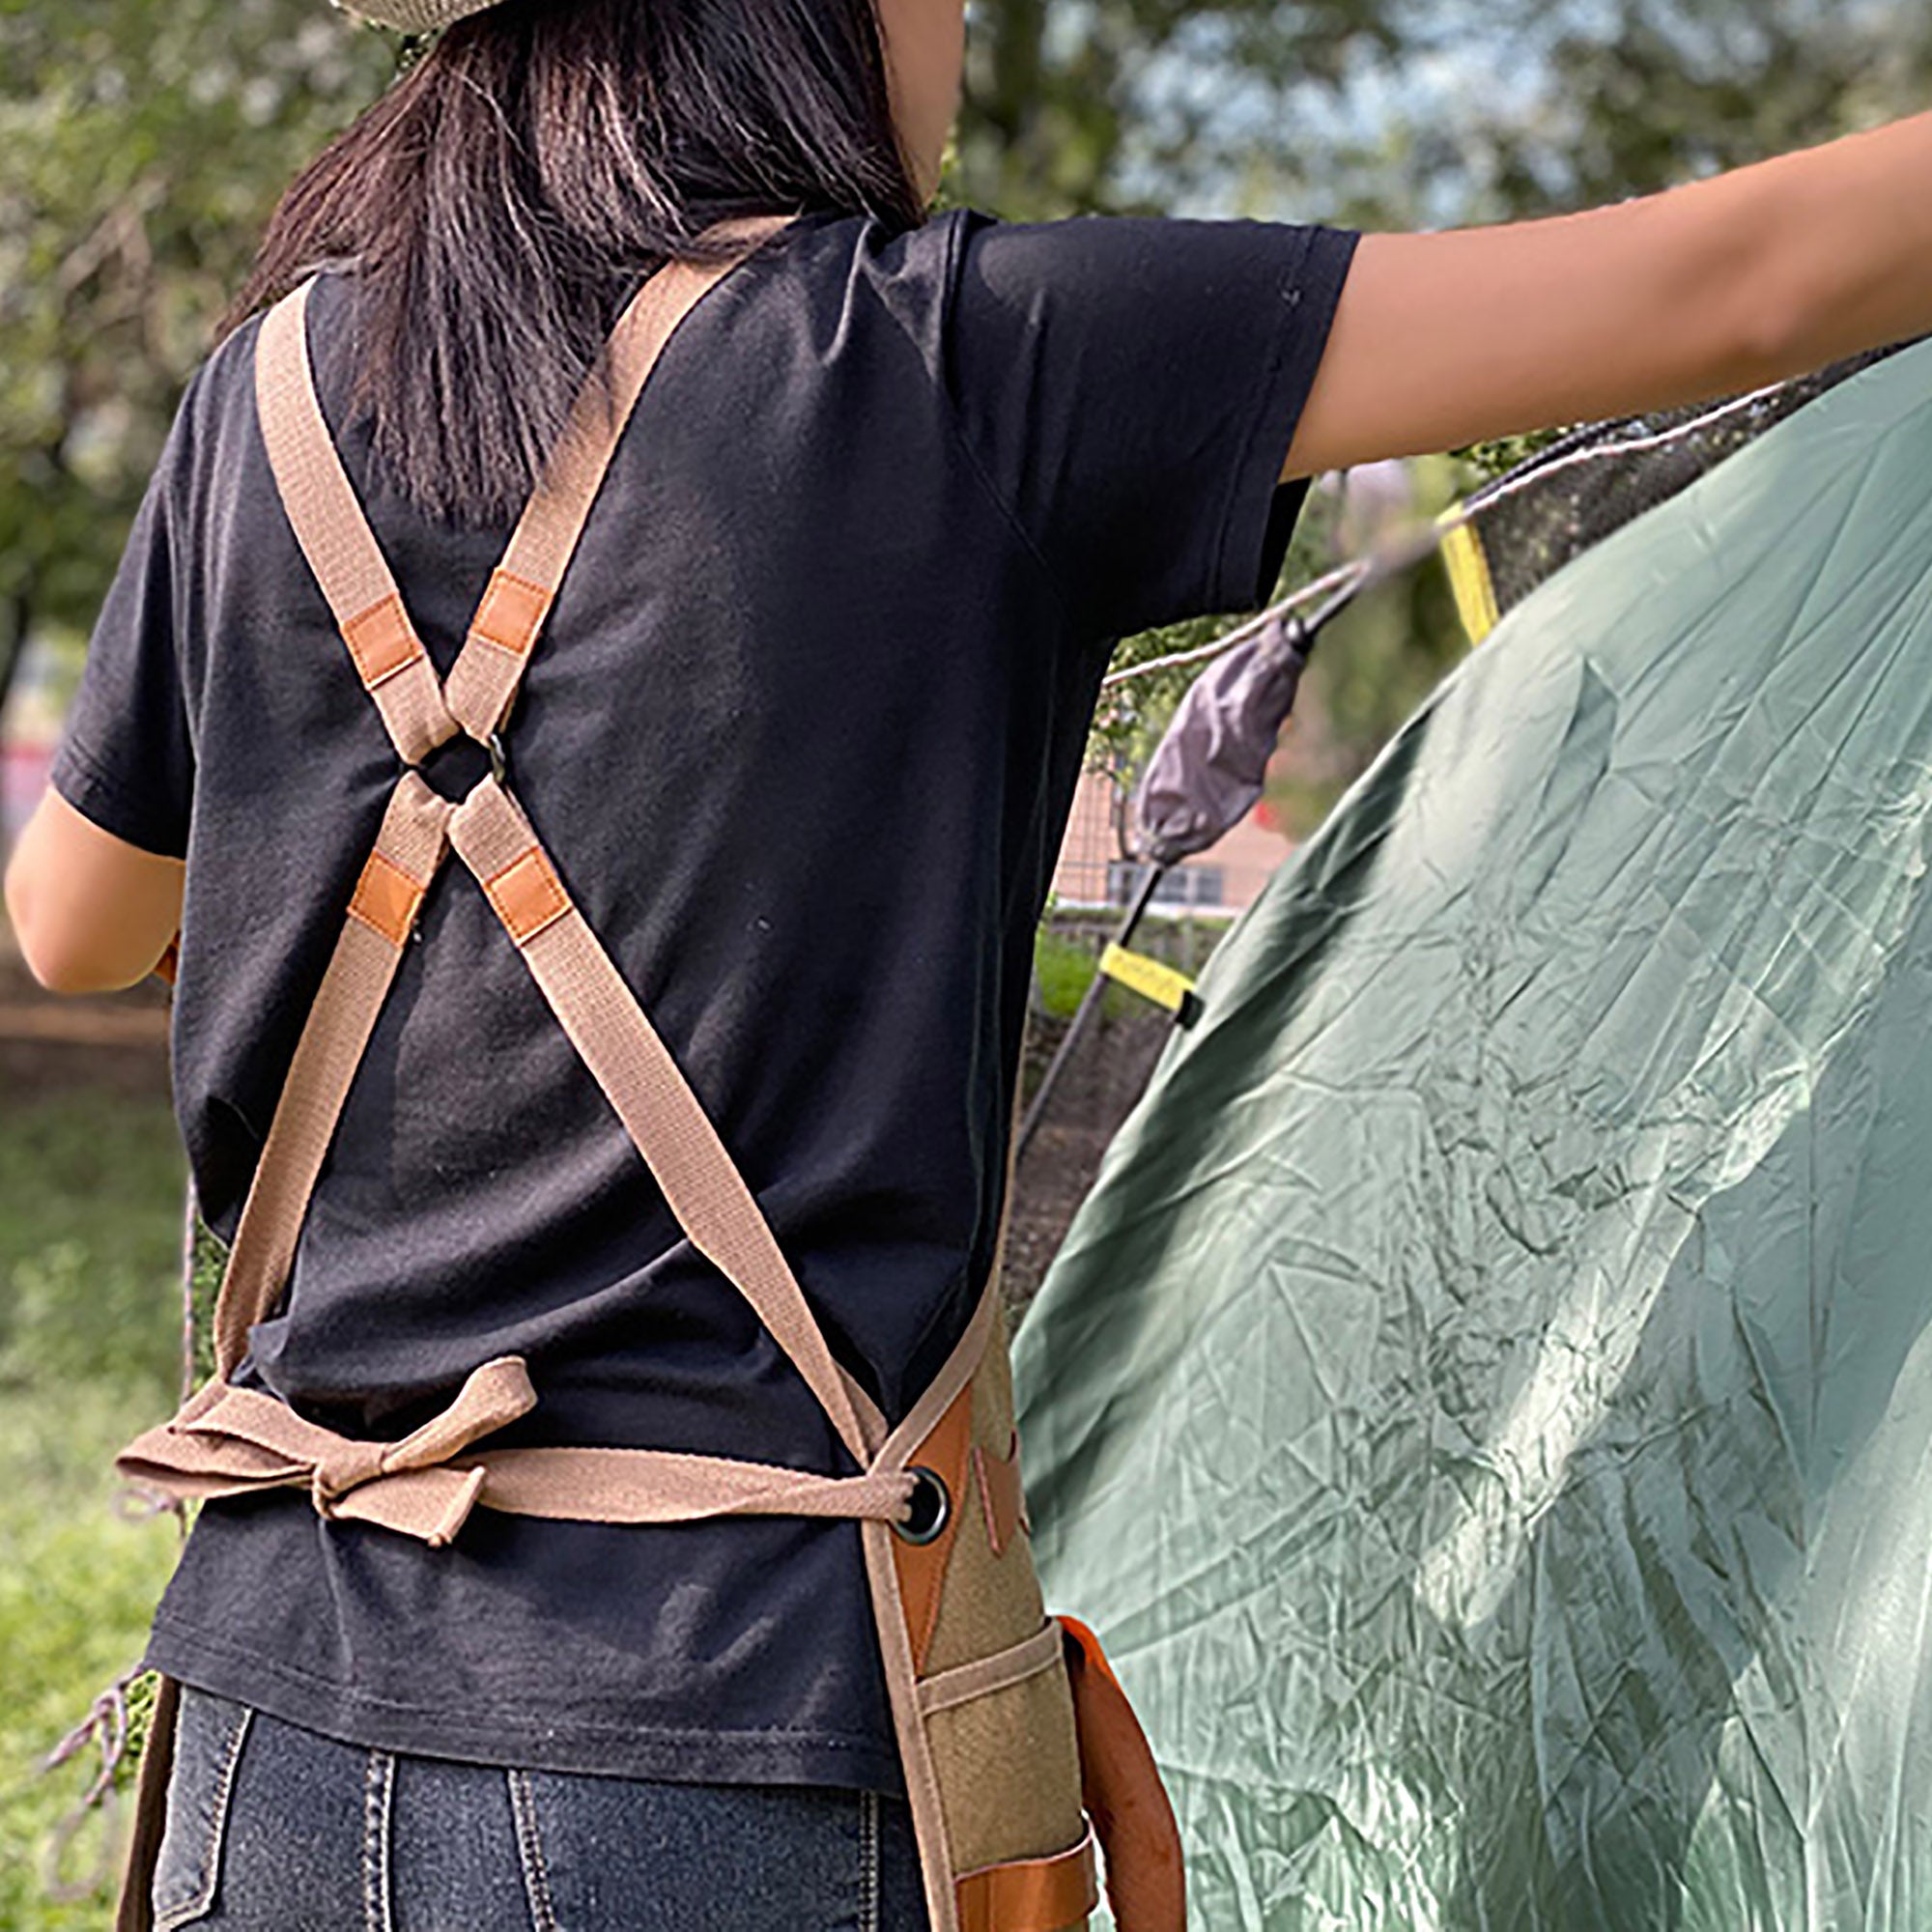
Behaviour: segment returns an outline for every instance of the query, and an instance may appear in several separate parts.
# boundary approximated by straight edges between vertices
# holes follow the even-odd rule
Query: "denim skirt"
[[[903,1801],[866,1792],[785,1786],[695,1784],[479,1766],[340,1744],[231,1700],[185,1686],[154,1894],[156,1932],[192,1925],[248,1932],[925,1932],[928,1925],[909,1812]]]

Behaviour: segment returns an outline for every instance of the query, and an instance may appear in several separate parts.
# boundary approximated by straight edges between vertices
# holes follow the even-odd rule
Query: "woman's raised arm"
[[[1868,349],[1932,330],[1932,113],[1657,194],[1571,216],[1435,234],[1365,236],[1356,254],[1318,378],[1282,473],[1285,480],[1382,458],[1448,449],[1489,438],[1689,403],[1779,380]]]

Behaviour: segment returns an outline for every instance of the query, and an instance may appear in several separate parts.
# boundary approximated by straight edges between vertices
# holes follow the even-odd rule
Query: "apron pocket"
[[[1060,1626],[1050,1618],[1035,1635],[991,1656],[922,1680],[919,1694],[955,1872],[972,1875],[991,1866],[1053,1859],[1076,1850],[1085,1837],[1078,1747],[1071,1693]]]

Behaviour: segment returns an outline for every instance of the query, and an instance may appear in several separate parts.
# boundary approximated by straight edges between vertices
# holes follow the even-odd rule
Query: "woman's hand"
[[[5,873],[5,902],[25,961],[37,980],[51,991],[72,995],[128,988],[158,968],[180,926],[185,867],[181,861],[145,852],[95,825],[49,785],[20,836]]]
[[[1282,473],[1285,480],[1387,457],[1441,450],[1529,430],[1637,413],[1762,386],[1859,352],[1932,331],[1932,113],[1659,194],[1571,216],[1439,234],[1365,236],[1349,276],[1323,361]]]

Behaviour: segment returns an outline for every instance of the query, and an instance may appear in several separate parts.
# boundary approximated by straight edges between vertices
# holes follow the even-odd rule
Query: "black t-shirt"
[[[896,1421],[957,1339],[992,1261],[1032,950],[1111,640],[1187,614],[1252,610],[1272,590],[1304,487],[1276,484],[1356,242],[1349,231],[1255,221],[1089,216],[1029,225],[953,210],[906,234],[829,213],[804,217],[702,298],[668,344],[618,450],[511,722],[512,783],[571,891],[684,1068],[756,1196],[839,1357]],[[695,1252],[468,874],[447,865],[428,897],[318,1182],[283,1311],[257,1329],[242,1375],[347,1433],[393,1438],[426,1418],[489,1356],[525,1355],[540,1405],[491,1443],[653,1445],[844,1470],[826,1418],[735,1292]],[[151,1663],[350,1743],[495,1762],[668,1778],[900,1786],[855,1525],[763,1518],[656,1529],[540,1520],[478,1509],[448,1549],[319,1515],[297,1490],[205,1506],[156,1618]],[[251,324],[211,356],[187,391],[100,618],[53,778],[72,805],[128,842],[188,862],[172,1049],[177,1109],[203,1211],[230,1237],[287,1065],[398,767],[280,508],[254,412]],[[353,279],[327,275],[310,307],[319,389],[350,471],[439,671],[446,672],[508,531],[453,532],[413,514],[342,418],[353,362]]]

